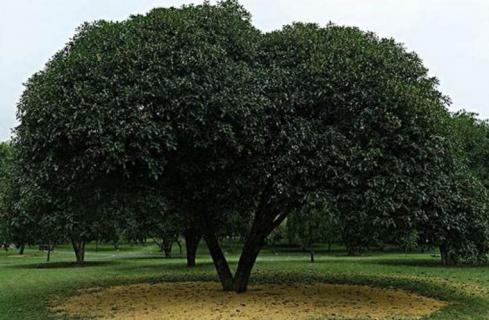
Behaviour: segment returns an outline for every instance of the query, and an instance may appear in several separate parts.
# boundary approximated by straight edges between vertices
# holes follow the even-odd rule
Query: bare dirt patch
[[[212,282],[178,282],[176,283],[142,284],[83,290],[77,295],[58,302],[52,308],[54,312],[71,316],[92,317],[98,319],[125,319],[154,320],[158,319],[189,320],[195,319],[208,320],[241,319],[249,320],[256,319],[285,320],[291,319],[338,318],[384,319],[401,318],[416,319],[430,314],[446,306],[444,302],[400,290],[376,288],[354,285],[312,284],[280,285],[265,284],[252,286],[246,294],[227,293],[220,290],[220,284]]]

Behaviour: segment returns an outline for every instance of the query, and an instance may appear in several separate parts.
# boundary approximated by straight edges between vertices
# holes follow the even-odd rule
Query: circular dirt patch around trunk
[[[401,290],[374,288],[369,286],[325,284],[295,284],[289,285],[267,284],[251,286],[247,293],[239,294],[222,291],[219,284],[214,282],[176,282],[176,283],[142,284],[81,290],[78,295],[60,301],[52,308],[54,312],[70,316],[93,317],[97,319],[125,319],[154,320],[158,319],[191,320],[246,319],[295,320],[317,318],[382,319],[403,318],[415,319],[429,315],[445,306],[446,303]]]

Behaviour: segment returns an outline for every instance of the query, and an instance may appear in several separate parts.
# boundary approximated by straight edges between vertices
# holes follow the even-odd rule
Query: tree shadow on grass
[[[379,265],[392,266],[416,267],[437,268],[476,268],[487,267],[487,264],[459,264],[451,266],[446,266],[442,264],[440,260],[436,259],[380,259],[376,260],[368,260],[362,262],[364,263],[375,264]]]
[[[99,267],[113,265],[117,264],[118,262],[114,260],[105,260],[103,261],[86,261],[83,265],[79,265],[75,262],[56,262],[34,263],[30,264],[14,265],[10,268],[33,269],[67,269],[71,268],[76,269],[80,268]]]
[[[135,255],[133,256],[127,256],[119,257],[116,259],[123,260],[157,260],[168,261],[181,260],[185,259],[185,256],[179,256],[165,257],[164,255],[158,256],[160,255]]]
[[[203,262],[197,263],[195,267],[189,268],[187,267],[185,262],[173,262],[166,264],[148,264],[142,265],[138,264],[136,265],[125,265],[118,268],[119,270],[130,271],[146,271],[158,273],[159,272],[171,272],[186,273],[193,272],[210,271],[214,271],[214,266],[212,262]]]

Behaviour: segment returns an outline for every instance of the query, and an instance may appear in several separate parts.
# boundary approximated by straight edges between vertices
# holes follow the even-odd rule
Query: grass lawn
[[[78,289],[112,285],[177,281],[217,281],[214,268],[208,256],[204,254],[198,257],[198,266],[193,269],[187,269],[183,258],[175,250],[175,258],[165,260],[154,245],[136,246],[124,245],[117,252],[108,246],[101,246],[96,253],[93,246],[88,247],[86,266],[80,268],[73,265],[74,254],[69,247],[57,247],[49,263],[45,263],[45,254],[34,249],[27,249],[24,257],[17,256],[12,249],[10,253],[0,252],[0,319],[12,320],[43,319],[53,319],[60,318],[49,312],[49,303],[56,297],[74,295]],[[315,263],[308,262],[308,255],[303,253],[280,250],[273,253],[269,250],[264,250],[259,259],[252,275],[252,283],[321,282],[339,284],[364,284],[377,287],[400,288],[449,302],[449,306],[432,315],[428,319],[489,319],[489,266],[471,267],[452,267],[448,268],[439,266],[437,258],[433,258],[430,254],[372,253],[359,257],[348,257],[339,251],[331,254],[323,253],[318,254]],[[227,251],[233,266],[236,261],[238,250],[228,246]],[[205,254],[205,248],[201,248],[200,252]]]

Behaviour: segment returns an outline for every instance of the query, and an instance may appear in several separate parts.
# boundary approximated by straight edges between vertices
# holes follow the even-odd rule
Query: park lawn
[[[183,258],[174,249],[175,258],[165,259],[157,252],[156,245],[136,246],[124,245],[117,252],[108,246],[103,246],[96,253],[93,246],[88,247],[86,267],[74,267],[73,262],[74,256],[69,247],[60,247],[54,252],[50,263],[45,263],[45,257],[43,253],[33,249],[27,249],[24,257],[17,256],[12,249],[10,253],[0,252],[0,319],[18,320],[37,319],[55,319],[60,317],[50,312],[50,304],[58,298],[76,294],[79,289],[114,285],[176,281],[216,281],[217,277],[209,257],[204,254],[198,257],[198,266],[193,269],[187,269]],[[340,250],[331,254],[323,252],[317,255],[315,264],[308,262],[308,255],[300,252],[275,249],[274,251],[266,250],[261,254],[252,276],[252,283],[305,283],[320,282],[338,284],[364,284],[376,287],[389,288],[399,288],[442,300],[450,303],[447,307],[429,317],[429,319],[489,319],[489,266],[467,267],[441,267],[438,263],[438,259],[429,254],[377,253],[370,253],[360,257],[347,257]],[[236,262],[238,250],[228,245],[226,249],[232,263]],[[200,252],[205,254],[205,248],[201,248]]]

